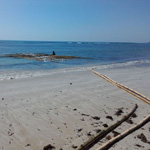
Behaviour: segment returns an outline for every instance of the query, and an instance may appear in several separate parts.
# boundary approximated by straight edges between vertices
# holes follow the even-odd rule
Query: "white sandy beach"
[[[1,80],[0,83],[0,150],[42,150],[44,146],[50,144],[54,146],[56,150],[72,150],[74,146],[79,146],[88,140],[90,136],[95,135],[98,130],[107,129],[102,125],[106,124],[110,126],[129,112],[137,103],[139,107],[136,112],[137,118],[132,118],[133,124],[125,122],[119,127],[115,131],[120,133],[124,131],[140,121],[150,113],[150,106],[139,99],[120,89],[111,84],[92,73],[90,70],[78,71],[75,70],[70,72],[64,72],[58,71],[58,73],[34,77],[6,80]],[[150,97],[150,67],[126,67],[122,68],[94,69],[106,75],[120,83],[138,91],[148,97]],[[112,147],[111,150],[146,150],[150,149],[150,143],[143,142],[138,137],[142,132],[149,142],[150,142],[150,122],[142,128],[133,133]],[[105,137],[104,140],[95,145],[91,150],[94,150],[107,141]],[[115,114],[119,108],[122,108],[123,112],[120,116],[116,116]],[[106,116],[112,116],[113,120],[106,118]],[[109,136],[113,137],[112,132]],[[94,117],[98,117],[97,121]]]

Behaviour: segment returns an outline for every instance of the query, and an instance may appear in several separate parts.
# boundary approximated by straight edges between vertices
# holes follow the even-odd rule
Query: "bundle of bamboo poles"
[[[119,83],[104,75],[100,73],[93,70],[91,71],[94,73],[105,80],[114,85],[122,89],[131,94],[145,102],[149,104],[150,104],[150,98],[149,98],[138,92],[130,88],[128,88],[128,87],[123,85]]]

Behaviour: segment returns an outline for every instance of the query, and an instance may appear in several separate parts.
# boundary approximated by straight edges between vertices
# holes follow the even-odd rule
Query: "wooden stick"
[[[140,122],[136,125],[130,128],[119,135],[113,138],[95,150],[107,150],[113,146],[113,145],[121,140],[130,134],[137,130],[143,126],[147,123],[150,122],[150,115],[149,115]]]
[[[128,114],[122,118],[122,119],[106,129],[107,130],[104,130],[98,134],[98,135],[93,138],[89,140],[83,145],[82,144],[78,150],[88,150],[89,149],[103,138],[109,133],[111,132],[120,125],[124,122],[129,119],[136,110],[138,107],[138,105],[136,104],[129,114]]]
[[[99,76],[105,80],[109,82],[114,85],[115,85],[120,88],[131,94],[145,102],[149,104],[150,104],[150,98],[149,98],[138,92],[130,88],[128,88],[128,87],[116,82],[116,81],[113,80],[106,76],[102,74],[92,70],[92,72]]]

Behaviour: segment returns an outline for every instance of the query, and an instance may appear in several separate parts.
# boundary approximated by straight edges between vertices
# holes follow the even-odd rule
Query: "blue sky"
[[[0,0],[0,40],[27,40],[50,41],[89,41],[112,42],[150,42],[150,0]]]

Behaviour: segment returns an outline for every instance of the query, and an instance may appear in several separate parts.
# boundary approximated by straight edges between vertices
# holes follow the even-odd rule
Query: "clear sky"
[[[50,41],[89,41],[112,42],[150,42],[150,0],[0,0],[0,40],[27,40]]]

